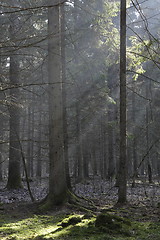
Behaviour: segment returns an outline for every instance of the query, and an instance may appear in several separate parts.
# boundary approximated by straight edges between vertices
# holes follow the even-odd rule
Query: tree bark
[[[61,47],[61,39],[60,16],[60,5],[48,8],[48,62],[49,84],[49,157],[50,161],[49,184],[49,189],[48,200],[50,205],[57,205],[62,204],[66,201],[67,193],[67,188],[65,171],[64,150],[64,134],[63,111],[63,99],[62,82],[62,78]],[[58,3],[56,1],[51,0],[52,4]]]
[[[132,95],[132,113],[133,129],[133,140],[132,147],[133,163],[133,178],[132,187],[135,187],[135,181],[138,176],[138,161],[137,157],[136,144],[137,146],[136,141],[136,128],[135,130],[136,126],[135,128],[136,120],[135,112],[136,110],[135,97],[135,93],[133,90]],[[133,79],[133,83],[132,85],[134,91],[135,88],[135,82]]]
[[[19,99],[19,95],[20,93],[18,88],[11,88],[10,91],[10,98],[11,100],[9,108],[9,113],[10,119],[9,126],[10,124],[9,149],[9,166],[8,177],[7,188],[10,189],[22,188],[21,178],[20,165],[21,156],[21,152],[19,144],[20,122],[20,114]],[[9,70],[10,82],[11,86],[15,86],[19,84],[19,67],[18,56],[15,55],[11,55],[10,58],[10,72]],[[11,14],[10,21],[10,39],[14,46],[15,36],[18,31],[19,21],[18,16],[12,15]]]
[[[126,163],[127,159],[126,152],[126,0],[121,0],[121,4],[120,31],[120,150],[119,169],[118,178],[119,182],[118,199],[118,203],[123,204],[127,201],[127,168]]]
[[[150,143],[150,123],[151,121],[149,111],[150,113],[149,108],[150,107],[148,103],[147,102],[146,109],[146,152],[148,151]],[[152,183],[153,182],[152,173],[152,169],[151,165],[150,156],[150,154],[151,156],[150,151],[147,156],[147,165],[148,179],[149,183]],[[151,84],[150,87],[148,81],[146,84],[146,97],[148,100],[149,96],[149,88],[151,88]]]
[[[62,70],[62,88],[63,106],[63,119],[64,137],[64,152],[65,166],[67,185],[67,186],[71,191],[71,185],[69,169],[69,165],[68,148],[68,134],[67,117],[67,112],[66,108],[67,108],[66,104],[67,99],[66,90],[66,63],[65,42],[65,11],[64,4],[62,4],[60,9],[61,11],[61,52]]]

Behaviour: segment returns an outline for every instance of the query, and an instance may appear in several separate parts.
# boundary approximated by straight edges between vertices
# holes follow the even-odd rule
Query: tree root
[[[47,195],[38,205],[39,210],[43,212],[45,211],[54,210],[56,206],[57,207],[61,207],[65,206],[70,208],[74,208],[79,210],[83,212],[92,213],[90,212],[95,212],[97,209],[93,202],[92,201],[82,197],[80,197],[73,193],[72,191],[68,190],[67,189],[67,194],[66,198],[62,204],[55,204],[53,200],[52,202]]]

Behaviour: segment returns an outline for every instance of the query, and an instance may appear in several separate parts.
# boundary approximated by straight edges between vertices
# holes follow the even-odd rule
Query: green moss
[[[48,200],[49,201],[45,201],[44,203],[39,206],[39,208],[38,208],[40,212],[44,212],[49,210],[53,208],[53,203],[52,202]]]
[[[92,215],[74,214],[67,215],[65,214],[54,212],[53,216],[49,215],[31,215],[23,219],[19,219],[18,215],[10,216],[3,214],[0,217],[0,239],[3,240],[52,240],[50,239],[59,240],[80,240],[82,239],[97,240],[151,240],[149,239],[156,240],[160,239],[160,223],[148,222],[137,222],[139,221],[132,222],[125,218],[120,217],[114,214],[101,214],[96,217]]]
[[[62,227],[66,227],[70,225],[74,225],[80,222],[81,222],[81,217],[79,216],[75,217],[77,216],[73,216],[69,218],[62,221],[62,223],[60,224]]]
[[[17,237],[18,240],[21,239],[34,239],[36,236],[41,235],[45,235],[58,228],[57,226],[57,222],[61,219],[60,217],[56,217],[44,216],[33,215],[32,217],[21,220],[14,221],[16,220],[14,219],[6,219],[6,223],[5,221],[4,224],[1,224],[0,231],[0,239],[7,239],[3,236],[13,237]]]
[[[101,213],[101,214],[97,216],[95,223],[95,226],[98,228],[102,231],[108,233],[119,234],[123,234],[129,236],[130,236],[130,232],[131,222],[128,221],[130,220],[127,220],[121,217],[111,214],[105,214]]]

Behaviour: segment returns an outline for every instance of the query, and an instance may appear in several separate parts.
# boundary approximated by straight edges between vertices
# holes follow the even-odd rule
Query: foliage
[[[137,73],[133,75],[134,80],[137,80],[138,76],[146,71],[145,70],[143,67],[143,66],[146,61],[148,61],[148,57],[146,55],[147,49],[149,42],[148,40],[144,40],[143,42],[139,41],[138,37],[136,36],[131,36],[129,39],[131,43],[131,46],[127,48],[128,66],[128,70],[136,72]]]

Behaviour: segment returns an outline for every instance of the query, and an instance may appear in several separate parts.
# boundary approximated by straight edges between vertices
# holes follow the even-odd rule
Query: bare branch
[[[13,11],[0,12],[0,15],[9,14],[21,12],[28,11],[38,11],[40,9],[46,9],[58,6],[63,4],[67,2],[67,0],[64,0],[55,4],[49,5],[44,6],[46,5],[40,6],[27,8],[23,8],[14,6],[9,6],[1,4],[0,3],[0,7],[14,9],[18,9]]]

